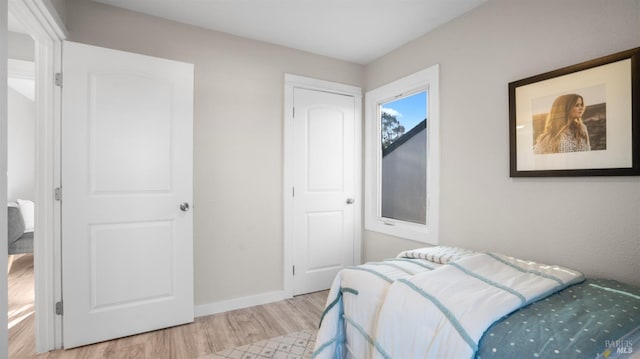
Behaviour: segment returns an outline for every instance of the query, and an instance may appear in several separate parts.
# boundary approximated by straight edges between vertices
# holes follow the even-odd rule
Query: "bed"
[[[10,272],[11,267],[16,255],[20,254],[33,253],[34,245],[34,205],[33,201],[20,199],[15,202],[8,202],[7,206],[8,252],[9,257],[8,264],[8,272]]]
[[[431,247],[401,253],[395,258],[344,269],[334,279],[322,317],[312,358],[549,358],[623,358],[640,354],[640,288],[609,280],[585,278],[580,272],[563,267],[523,260],[495,253],[484,253],[449,247]]]

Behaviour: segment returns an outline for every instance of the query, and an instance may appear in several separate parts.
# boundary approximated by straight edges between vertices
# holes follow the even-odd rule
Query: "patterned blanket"
[[[318,358],[408,358],[473,357],[477,349],[477,344],[485,330],[495,321],[520,307],[558,291],[569,285],[583,280],[581,273],[557,266],[551,266],[490,253],[466,253],[444,260],[439,260],[442,264],[415,258],[400,258],[344,269],[334,280],[320,326],[313,357]]]
[[[627,354],[636,354],[640,359],[640,293],[640,288],[608,279],[597,279],[589,278],[582,282],[516,311],[494,323],[484,334],[480,342],[476,358],[488,359],[499,358],[554,358],[570,359],[593,358],[611,359],[632,356]]]

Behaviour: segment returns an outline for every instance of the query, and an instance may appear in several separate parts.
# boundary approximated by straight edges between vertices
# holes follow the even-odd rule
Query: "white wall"
[[[581,270],[592,276],[606,276],[640,285],[640,177],[520,178],[509,178],[508,107],[507,86],[509,82],[631,48],[640,46],[640,0],[603,1],[599,0],[491,0],[485,4],[366,66],[365,72],[366,86],[369,90],[435,64],[440,63],[441,117],[441,244],[496,251],[525,258],[561,264]],[[405,249],[418,247],[422,244],[364,231],[364,260],[375,260],[392,256]]]
[[[35,54],[35,44],[33,39],[29,35],[20,33],[12,32],[8,32],[8,56],[9,58],[33,62]]]
[[[8,183],[7,192],[7,199],[11,201],[18,199],[34,199],[35,167],[35,104],[33,100],[33,79],[27,79],[20,74],[14,81],[21,82],[15,84],[21,86],[21,91],[29,90],[31,99],[11,88],[8,89],[8,126],[7,179]],[[20,33],[8,32],[8,58],[34,62],[35,42],[29,35]],[[30,86],[25,83],[31,82]]]
[[[35,150],[35,106],[34,102],[11,88],[8,88],[8,141],[7,180],[8,184],[7,195],[7,199],[14,202],[17,198],[34,200]]]
[[[185,25],[88,1],[68,0],[66,4],[66,24],[70,34],[68,40],[183,61],[195,64],[194,125],[194,207],[195,291],[196,306],[283,289],[283,206],[282,201],[284,72],[358,86],[362,85],[363,66]]]

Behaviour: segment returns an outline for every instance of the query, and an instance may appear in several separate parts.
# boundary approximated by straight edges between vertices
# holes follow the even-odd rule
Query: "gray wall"
[[[381,173],[381,211],[382,217],[402,220],[417,223],[425,224],[426,214],[426,131],[426,127],[382,158]]]
[[[283,175],[283,114],[284,72],[359,86],[363,84],[363,66],[185,25],[88,1],[68,0],[66,4],[66,24],[70,34],[69,40],[79,42],[193,63],[195,67],[194,123],[194,198],[195,304],[199,305],[283,289]]]
[[[66,22],[66,4],[67,0],[44,0],[44,1],[49,3],[53,7],[60,18],[63,22]]]
[[[640,178],[579,178],[509,179],[507,82],[640,45],[640,0],[546,0],[542,1],[493,0],[365,67],[160,19],[83,0],[67,0],[65,8],[66,24],[72,41],[195,63],[194,171],[195,301],[199,305],[282,289],[282,167],[283,73],[288,72],[372,89],[439,62],[441,71],[441,231],[443,244],[498,251],[517,256],[567,265],[594,275],[606,275],[630,282],[640,283]],[[381,259],[422,244],[365,231],[363,244],[364,260]]]
[[[440,63],[441,133],[441,244],[496,251],[525,258],[561,264],[581,270],[592,276],[607,276],[640,285],[640,177],[560,178],[515,179],[509,177],[508,108],[507,83],[516,80],[620,51],[640,46],[640,0],[604,0],[490,0],[489,2],[366,66],[365,72],[366,86],[369,90],[435,64]],[[365,261],[381,259],[422,244],[365,231],[363,244]]]

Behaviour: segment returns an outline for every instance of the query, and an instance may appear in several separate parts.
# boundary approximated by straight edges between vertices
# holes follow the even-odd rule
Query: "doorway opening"
[[[8,57],[19,57],[13,60],[30,62],[32,70],[31,80],[33,84],[33,123],[30,128],[21,122],[16,125],[13,119],[8,119],[9,136],[7,152],[15,166],[8,164],[9,175],[16,181],[8,180],[7,198],[14,201],[20,209],[25,204],[25,211],[20,211],[22,220],[28,225],[23,234],[29,233],[33,236],[31,254],[20,253],[21,257],[15,256],[10,273],[15,270],[32,268],[33,305],[16,310],[14,321],[10,319],[8,325],[31,324],[34,335],[30,342],[17,345],[25,345],[26,355],[61,348],[61,320],[55,313],[55,303],[61,299],[60,280],[60,204],[54,199],[55,188],[60,186],[59,166],[60,122],[60,88],[54,84],[55,73],[60,72],[61,54],[61,42],[67,36],[62,22],[55,11],[43,2],[36,2],[21,0],[9,0],[8,7],[9,37],[18,38],[17,44],[8,44]],[[15,142],[22,139],[33,152],[16,154],[11,152],[20,152]],[[21,59],[29,49],[32,54],[32,59]],[[13,77],[21,77],[18,70]],[[9,335],[9,347],[13,344]],[[9,87],[8,96],[12,94]]]
[[[10,12],[9,16],[8,51],[8,81],[7,98],[8,112],[7,135],[7,169],[8,255],[8,323],[9,353],[16,357],[35,355],[35,284],[34,277],[35,181],[35,123],[36,119],[35,92],[35,42]]]

